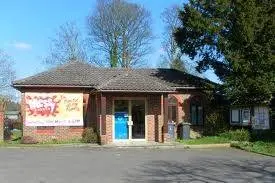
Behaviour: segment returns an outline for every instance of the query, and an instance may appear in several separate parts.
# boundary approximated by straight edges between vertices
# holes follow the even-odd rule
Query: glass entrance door
[[[115,120],[115,139],[128,139],[129,137],[128,122],[129,118],[128,109],[128,101],[126,100],[115,100],[114,104],[115,106],[115,112],[114,116]]]
[[[116,140],[131,139],[145,139],[145,100],[115,100],[114,103],[114,137]]]
[[[132,138],[135,139],[145,139],[145,101],[143,100],[132,100],[131,105],[131,112],[133,124],[132,129]]]

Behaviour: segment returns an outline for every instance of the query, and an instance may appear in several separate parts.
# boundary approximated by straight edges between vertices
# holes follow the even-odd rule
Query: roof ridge
[[[102,89],[102,88],[107,86],[111,83],[120,79],[126,76],[128,76],[129,72],[130,71],[131,73],[131,74],[140,76],[141,78],[147,80],[145,79],[149,79],[152,82],[162,87],[167,89],[168,90],[172,90],[172,87],[169,86],[156,80],[154,80],[150,75],[149,78],[144,78],[144,75],[141,74],[137,72],[132,72],[134,71],[133,69],[131,70],[127,70],[125,73],[121,74],[120,73],[115,76],[118,76],[109,80],[103,84],[102,84],[95,88],[99,89],[98,90]]]
[[[15,84],[19,82],[26,81],[30,80],[34,78],[42,75],[48,73],[56,71],[60,69],[63,69],[69,66],[74,63],[79,63],[83,64],[88,65],[92,68],[92,67],[89,63],[75,60],[74,60],[67,62],[63,64],[54,66],[50,68],[47,70],[43,71],[31,76],[21,79],[12,81],[12,84]]]

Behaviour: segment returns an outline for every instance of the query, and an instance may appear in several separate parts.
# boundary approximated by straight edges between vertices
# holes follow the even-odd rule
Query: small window
[[[177,118],[178,101],[177,101],[176,97],[172,96],[168,98],[168,120],[171,121],[177,122],[178,121]]]
[[[203,117],[203,109],[202,102],[200,98],[201,97],[193,97],[190,102],[190,116],[191,124],[194,125],[203,125],[204,118]]]
[[[240,123],[240,120],[239,109],[232,109],[231,112],[231,123]]]

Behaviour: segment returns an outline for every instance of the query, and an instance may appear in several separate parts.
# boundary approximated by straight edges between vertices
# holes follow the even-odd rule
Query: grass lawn
[[[230,145],[233,147],[234,147],[242,149],[247,151],[252,152],[268,155],[273,156],[275,156],[275,142],[269,142],[257,141],[255,142],[235,142]]]
[[[191,145],[208,144],[217,144],[226,143],[230,143],[230,140],[226,138],[217,136],[208,136],[199,138],[195,139],[181,140],[178,141],[184,144]]]

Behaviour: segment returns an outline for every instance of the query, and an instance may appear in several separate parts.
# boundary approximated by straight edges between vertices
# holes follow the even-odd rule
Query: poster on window
[[[26,111],[25,126],[83,126],[83,93],[25,93],[25,107]]]
[[[254,118],[253,129],[269,129],[269,111],[267,107],[254,107]]]

